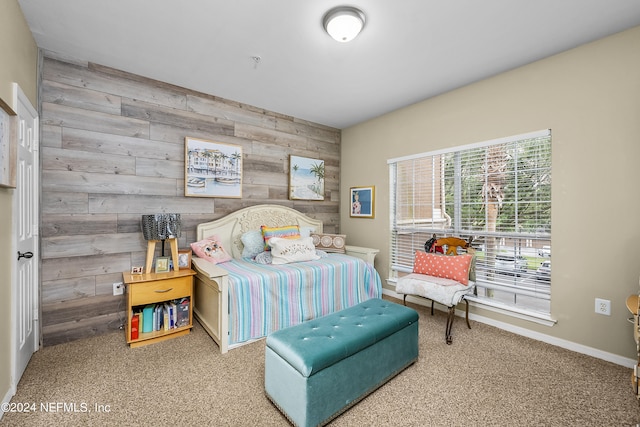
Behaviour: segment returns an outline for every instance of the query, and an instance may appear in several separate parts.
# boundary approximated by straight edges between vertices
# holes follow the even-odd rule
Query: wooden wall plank
[[[137,99],[177,109],[186,109],[186,95],[154,83],[151,79],[142,79],[138,80],[125,78],[123,73],[119,76],[113,73],[109,73],[107,67],[100,68],[94,66],[92,70],[86,67],[45,57],[43,69],[43,81],[52,81],[78,87],[116,95],[133,99]]]
[[[260,128],[256,126],[242,123],[236,123],[235,130],[235,136],[261,142],[262,143],[269,143],[290,149],[294,153],[301,149],[306,149],[307,147],[308,138],[299,135],[291,134],[275,130]]]
[[[187,95],[187,108],[191,111],[207,116],[221,117],[232,122],[237,122],[251,124],[263,128],[276,129],[276,117],[268,116],[261,112],[249,110],[239,105],[231,105],[220,100],[197,96]]]
[[[238,138],[233,135],[212,134],[210,131],[193,128],[185,124],[168,124],[151,122],[150,127],[150,138],[155,141],[161,141],[170,143],[181,144],[184,152],[185,137],[188,137],[232,144],[244,146],[242,147],[247,150],[252,141],[242,138]]]
[[[275,130],[293,134],[299,134],[309,138],[336,144],[340,142],[340,133],[335,129],[314,124],[310,124],[309,122],[300,122],[288,120],[277,120]]]
[[[42,238],[52,237],[61,235],[63,236],[80,235],[92,233],[105,234],[118,233],[118,216],[115,214],[82,214],[66,213],[64,214],[52,214],[43,216],[40,232]]]
[[[100,234],[84,235],[58,236],[43,238],[41,244],[41,249],[42,259],[98,255],[137,251],[144,250],[147,245],[140,233],[118,233],[116,234]]]
[[[122,99],[122,116],[157,123],[162,123],[172,125],[188,126],[190,128],[216,135],[233,135],[234,129],[234,122],[222,118],[207,116],[188,111],[184,111],[172,109],[166,107],[129,99]]]
[[[83,277],[90,276],[127,271],[130,271],[131,263],[131,253],[105,254],[104,255],[80,257],[72,257],[43,259],[41,263],[41,279],[43,282],[52,280]]]
[[[98,173],[90,173],[67,171],[42,170],[42,190],[47,191],[87,193],[129,194],[169,196],[175,196],[175,179],[151,177],[145,177]]]
[[[59,126],[41,125],[41,136],[40,147],[45,147],[62,148],[62,128]]]
[[[51,103],[111,114],[119,115],[121,111],[121,101],[120,97],[112,95],[106,93],[68,85],[47,80],[42,83],[43,88],[42,92],[43,96],[41,102]]]
[[[122,309],[122,304],[123,296],[102,295],[91,298],[84,298],[74,299],[67,301],[53,303],[43,304],[43,327],[49,326],[58,323],[62,323],[72,321],[79,321],[90,318],[111,313],[117,310],[119,305]]]
[[[153,159],[184,160],[184,144],[167,143],[148,139],[109,134],[78,129],[64,128],[62,135],[62,148],[79,151],[85,151],[93,153],[121,155]]]
[[[48,304],[56,302],[61,302],[68,301],[73,299],[91,297],[96,295],[95,290],[95,276],[86,276],[79,278],[67,279],[48,281],[44,281],[42,284],[41,300],[42,304]]]
[[[180,179],[184,178],[184,166],[185,168],[184,160],[180,159],[175,161],[155,159],[137,158],[135,162],[135,175],[140,176],[169,178]]]
[[[55,170],[109,174],[136,175],[136,162],[135,158],[124,156],[103,154],[97,157],[94,153],[57,148],[43,147],[41,151],[42,157],[41,168],[44,170]]]
[[[54,125],[72,128],[90,130],[106,133],[136,137],[149,137],[149,123],[143,120],[96,112],[88,110],[49,103],[42,103],[42,108],[41,123],[44,125]]]
[[[40,212],[43,219],[48,214],[71,213],[89,213],[89,198],[87,193],[61,192],[48,191],[43,193],[42,191]]]
[[[123,278],[122,273],[118,272],[119,273],[104,274],[95,276],[95,296],[104,295],[113,295],[113,283],[122,282]],[[144,260],[147,252],[140,252],[142,261],[139,265],[144,265]],[[137,263],[132,265],[138,265]]]
[[[101,315],[78,321],[70,321],[46,326],[42,328],[43,334],[43,346],[51,346],[99,335],[118,330],[124,319],[124,310],[118,310],[117,312]]]
[[[94,213],[133,213],[146,214],[166,212],[171,213],[194,213],[213,212],[216,199],[212,198],[190,198],[186,199],[183,197],[160,197],[144,195],[93,194],[88,195],[89,212]]]

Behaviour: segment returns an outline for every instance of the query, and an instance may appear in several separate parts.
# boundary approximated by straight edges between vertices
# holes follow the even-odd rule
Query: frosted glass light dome
[[[332,38],[339,42],[348,42],[354,39],[361,31],[364,26],[365,21],[365,17],[362,11],[353,7],[341,6],[330,10],[324,15],[323,24],[326,31]]]

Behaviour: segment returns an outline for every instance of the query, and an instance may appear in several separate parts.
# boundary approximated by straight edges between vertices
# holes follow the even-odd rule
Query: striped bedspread
[[[267,336],[271,332],[349,307],[372,298],[381,298],[382,293],[381,280],[376,270],[369,264],[358,258],[339,254],[331,254],[319,260],[279,265],[265,265],[245,260],[234,260],[217,265],[229,272],[229,345]]]

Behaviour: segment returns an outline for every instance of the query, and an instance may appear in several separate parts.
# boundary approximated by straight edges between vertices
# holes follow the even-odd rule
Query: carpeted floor
[[[335,420],[331,426],[632,426],[640,423],[640,405],[631,390],[629,369],[474,322],[470,331],[459,317],[454,324],[454,343],[448,347],[444,341],[445,315],[439,311],[432,318],[426,308],[413,306],[420,312],[420,356],[417,362]],[[135,349],[127,348],[122,331],[42,349],[33,356],[13,398],[14,408],[25,406],[32,412],[7,412],[0,422],[4,426],[104,426],[130,425],[153,426],[180,425],[255,426],[288,426],[288,422],[264,395],[264,340],[235,349],[223,356],[201,326],[197,323],[190,335]]]

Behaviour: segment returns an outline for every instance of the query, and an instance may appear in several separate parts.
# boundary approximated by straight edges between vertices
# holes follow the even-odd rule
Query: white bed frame
[[[241,258],[243,247],[240,237],[247,231],[259,229],[262,224],[271,227],[291,225],[297,225],[301,227],[312,227],[316,233],[323,233],[323,225],[322,221],[308,217],[300,212],[284,206],[267,204],[244,208],[215,221],[199,224],[197,228],[197,241],[215,234],[233,258]],[[193,308],[194,314],[199,322],[219,346],[221,353],[226,353],[229,349],[243,345],[239,343],[230,347],[228,341],[229,331],[228,282],[227,271],[209,262],[193,257],[193,267],[196,272]],[[373,249],[347,245],[346,254],[358,257],[373,264],[377,249]]]

